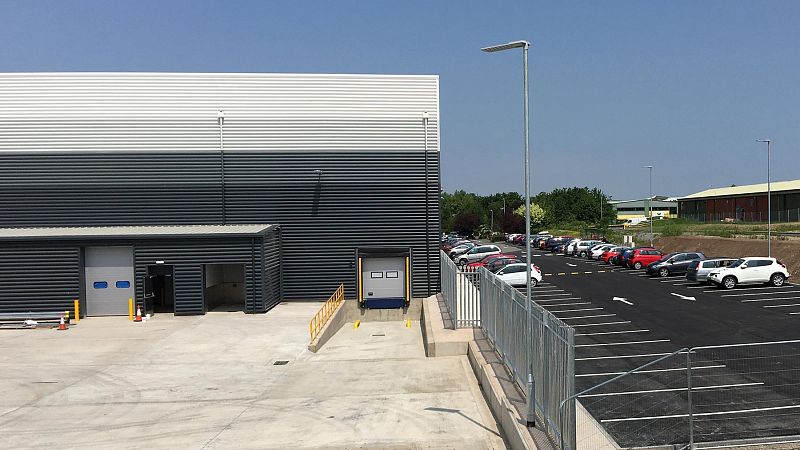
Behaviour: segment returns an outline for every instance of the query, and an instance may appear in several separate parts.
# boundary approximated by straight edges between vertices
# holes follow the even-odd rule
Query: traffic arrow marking
[[[619,301],[628,305],[633,305],[633,303],[629,301],[625,298],[619,297],[613,297],[613,301]]]
[[[676,293],[671,293],[671,295],[678,297],[684,300],[696,301],[696,298],[692,296],[686,296]]]

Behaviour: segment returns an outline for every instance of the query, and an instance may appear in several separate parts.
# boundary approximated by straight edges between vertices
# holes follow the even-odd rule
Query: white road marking
[[[686,296],[676,293],[671,293],[671,295],[678,297],[684,300],[696,301],[696,298],[694,297]]]
[[[800,299],[800,297],[776,297],[776,298],[754,299],[749,299],[741,300],[742,303],[747,302],[759,302],[772,301],[785,300],[796,299]]]
[[[652,343],[667,342],[671,341],[668,339],[660,339],[656,340],[634,341],[615,343],[607,343],[591,344],[587,344],[575,345],[575,347],[592,347],[607,346],[628,345],[645,344]]]
[[[800,312],[792,312],[788,314],[792,315],[796,315],[800,314]]]
[[[624,303],[628,305],[633,306],[633,303],[629,301],[625,298],[619,297],[613,297],[612,301],[618,301]]]
[[[616,331],[606,332],[584,333],[577,333],[573,336],[592,336],[605,335],[618,334],[635,333],[639,333],[650,332],[650,329],[639,329],[637,330]]]
[[[773,305],[768,305],[762,307],[766,308],[772,308],[789,307],[800,306],[800,303],[796,303],[794,304]]]
[[[532,299],[537,303],[542,303],[558,301],[571,300],[580,300],[583,298],[579,297],[571,297],[569,298],[561,298],[545,299],[539,300],[536,298]],[[547,306],[549,305],[544,305]]]
[[[616,314],[610,313],[609,314],[591,315],[585,316],[565,317],[557,317],[561,320],[577,319],[581,319],[599,317],[609,317],[616,316]]]
[[[614,359],[632,358],[649,357],[655,357],[669,355],[673,353],[653,353],[651,354],[646,354],[624,355],[619,355],[598,357],[576,358],[575,361],[591,360]]]
[[[577,267],[577,264],[565,263],[570,267]]]
[[[553,289],[541,290],[536,289],[536,293],[540,293],[557,292],[566,292],[562,289],[558,288],[551,288]]]
[[[574,294],[568,293],[547,293],[541,294],[537,292],[537,297],[548,297],[565,296],[569,296]]]
[[[560,310],[556,311],[550,310],[549,311],[554,314],[564,312],[572,312],[589,311],[598,310],[602,310],[604,309],[599,307],[597,308],[584,308],[578,309]]]
[[[638,374],[655,373],[663,372],[680,371],[686,371],[686,368],[671,368],[669,369],[657,369],[643,370],[632,373],[632,375]],[[580,374],[574,376],[576,377],[602,376],[619,375],[624,374],[628,372],[607,372],[605,373],[600,373]],[[708,366],[702,366],[692,367],[692,371],[706,369],[722,368],[727,367],[724,365],[712,365]],[[681,389],[685,391],[685,388]]]
[[[687,391],[686,387],[681,388],[674,388],[650,390],[633,391],[615,392],[595,394],[588,394],[582,395],[579,397],[593,397],[614,396],[619,395],[640,394],[666,392]],[[692,390],[707,390],[727,388],[744,387],[749,386],[764,385],[764,382],[754,382],[752,383],[746,383],[722,385],[717,385],[696,387],[692,386]]]
[[[559,306],[578,305],[585,305],[592,304],[589,302],[577,302],[573,303],[565,303],[561,304],[545,305],[548,306],[552,306],[550,307]]]
[[[783,406],[737,410],[700,413],[692,413],[693,417],[701,417],[725,415],[731,415],[745,413],[794,409],[800,408],[800,405],[786,405],[788,406]],[[688,414],[677,414],[675,415],[654,416],[611,419],[605,419],[599,421],[602,423],[646,420],[674,418],[683,418],[688,417]]]
[[[797,288],[798,285],[790,285],[784,284],[784,286],[778,287],[771,286],[749,287],[737,287],[733,290],[734,292],[738,291],[761,290],[771,290],[769,289],[775,290],[780,289]]]
[[[571,325],[573,328],[578,327],[598,326],[611,325],[632,323],[629,321],[618,321],[616,322],[609,322],[593,324],[587,324]]]
[[[637,274],[631,273],[631,275],[635,275],[641,277],[651,277],[651,275],[647,274]]]
[[[727,294],[720,296],[723,297],[734,297],[749,296],[766,295],[770,295],[793,294],[800,294],[800,291],[777,291],[779,292],[763,293],[757,293],[735,294]]]

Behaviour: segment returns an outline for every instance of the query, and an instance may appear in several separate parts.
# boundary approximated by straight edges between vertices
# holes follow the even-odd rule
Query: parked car
[[[783,285],[790,275],[784,264],[774,258],[764,257],[747,257],[736,260],[727,267],[713,270],[707,275],[707,280],[720,287],[727,289],[733,289],[737,284],[768,283],[777,287]]]
[[[460,266],[465,267],[471,262],[479,261],[487,256],[502,253],[499,247],[495,245],[477,245],[470,249],[466,252],[455,257],[455,259]]]
[[[575,246],[571,254],[576,255],[580,257],[585,257],[587,254],[590,248],[598,244],[601,244],[602,242],[595,240],[580,240]]]
[[[464,253],[465,253],[477,245],[472,242],[468,242],[455,247],[448,252],[448,257],[449,255],[451,259],[455,260],[456,257]]]
[[[702,283],[707,283],[707,277],[709,273],[715,269],[728,267],[736,259],[730,258],[710,258],[702,260],[692,261],[687,268],[686,273],[686,280]]]
[[[499,278],[512,286],[525,286],[526,284],[527,272],[526,263],[524,262],[507,265],[495,273]],[[531,287],[537,286],[542,279],[541,270],[535,265],[531,264],[531,278],[530,283]]]
[[[697,252],[689,252],[687,253],[679,253],[671,254],[666,257],[662,258],[651,265],[647,266],[647,273],[651,275],[657,275],[663,277],[674,275],[684,274],[691,263],[705,258],[704,254]]]
[[[626,267],[638,270],[660,260],[664,256],[661,252],[651,247],[644,247],[642,248],[636,248],[626,262]]]
[[[487,264],[486,267],[489,271],[495,273],[507,265],[510,264],[522,262],[518,257],[512,255],[512,257],[503,257],[491,259]]]
[[[595,246],[591,249],[587,255],[587,259],[600,260],[603,254],[616,246],[609,244],[604,244]]]
[[[505,254],[501,253],[499,254],[493,254],[489,255],[478,261],[472,262],[467,265],[466,268],[467,271],[477,271],[481,267],[488,266],[489,262],[494,260],[501,259],[505,258],[506,260],[511,259],[516,260],[518,256],[511,254]]]
[[[614,264],[614,259],[623,251],[628,249],[628,247],[620,246],[615,246],[610,249],[602,254],[600,259],[608,264]]]
[[[464,239],[460,239],[460,238],[444,243],[446,244],[442,245],[442,250],[446,252],[450,251],[454,248],[460,245],[466,244],[467,243],[471,243],[471,241]]]

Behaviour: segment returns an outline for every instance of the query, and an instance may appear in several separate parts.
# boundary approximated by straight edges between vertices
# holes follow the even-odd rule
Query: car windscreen
[[[746,261],[743,259],[739,259],[731,263],[729,267],[734,268],[739,266],[741,265]]]

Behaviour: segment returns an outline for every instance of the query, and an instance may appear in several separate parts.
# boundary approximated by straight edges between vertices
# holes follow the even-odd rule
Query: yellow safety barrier
[[[310,322],[309,328],[311,341],[316,337],[344,299],[344,285],[341,284],[334,293],[323,305]]]
[[[79,300],[75,299],[77,300],[74,300],[74,311],[75,321],[76,323],[80,321],[80,313],[79,315],[80,309],[79,304]]]

